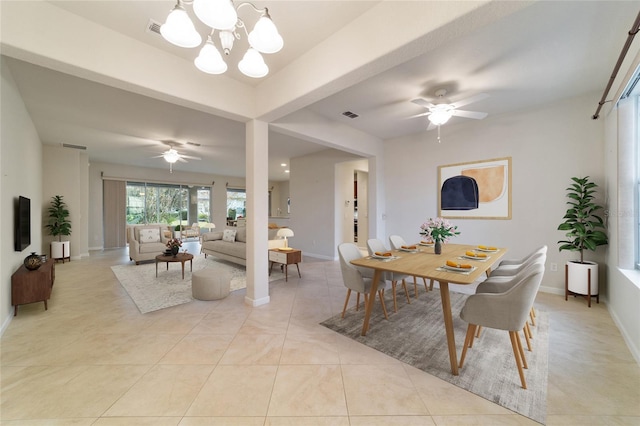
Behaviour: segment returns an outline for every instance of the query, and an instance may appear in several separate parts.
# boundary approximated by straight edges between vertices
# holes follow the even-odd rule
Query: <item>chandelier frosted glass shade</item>
[[[444,124],[452,117],[453,113],[453,108],[447,104],[438,105],[433,109],[431,113],[428,117],[431,123],[438,126]]]
[[[220,53],[213,43],[210,36],[209,36],[207,41],[202,48],[198,57],[194,61],[195,65],[200,71],[211,74],[221,74],[227,71],[227,65],[222,58]]]
[[[201,21],[212,28],[220,30],[225,30],[232,29],[236,24],[238,20],[238,16],[231,0],[193,0],[193,8],[196,15]]]
[[[168,41],[173,44],[180,47],[189,48],[197,47],[202,42],[202,38],[196,30],[192,22],[189,18],[184,8],[178,3],[168,16],[166,22],[161,26],[160,31],[161,35]]]
[[[260,78],[268,75],[269,69],[259,52],[253,48],[249,48],[245,54],[242,60],[238,63],[238,67],[241,72],[245,75],[249,77],[256,78]]]
[[[263,53],[270,54],[275,53],[281,50],[283,46],[283,40],[272,20],[267,16],[262,16],[258,21],[248,37],[249,44],[255,49]]]

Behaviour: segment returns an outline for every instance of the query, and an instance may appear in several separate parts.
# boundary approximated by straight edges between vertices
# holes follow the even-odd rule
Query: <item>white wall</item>
[[[543,284],[543,290],[564,294],[564,265],[568,259],[576,258],[574,253],[558,251],[557,241],[563,238],[563,233],[557,229],[566,210],[565,188],[570,185],[570,177],[590,175],[598,185],[604,186],[603,137],[603,122],[590,119],[599,99],[597,93],[549,105],[543,108],[490,117],[480,121],[470,120],[463,124],[441,127],[442,143],[438,144],[436,131],[385,141],[386,233],[402,235],[408,241],[417,241],[419,226],[430,217],[437,217],[437,166],[504,157],[512,157],[512,220],[483,220],[453,219],[462,234],[453,242],[472,244],[487,244],[509,247],[508,258],[521,257],[536,247],[545,244],[549,247],[547,270]],[[603,264],[606,248],[599,248],[597,252],[586,255],[590,259]],[[604,188],[601,188],[599,202],[604,203]],[[557,263],[557,271],[552,273],[550,266]]]
[[[37,133],[16,86],[12,76],[5,62],[0,60],[0,90],[1,96],[0,127],[0,223],[4,224],[0,248],[0,317],[1,331],[4,331],[13,317],[13,309],[11,305],[11,276],[20,266],[25,258],[32,251],[41,252],[42,242],[42,213],[40,207],[42,203],[42,147]],[[31,245],[21,252],[14,251],[13,229],[14,225],[14,201],[20,195],[31,199]]]

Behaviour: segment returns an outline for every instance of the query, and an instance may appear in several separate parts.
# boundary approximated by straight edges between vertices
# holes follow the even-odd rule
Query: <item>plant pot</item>
[[[64,241],[60,242],[58,241],[53,241],[50,248],[51,250],[51,258],[56,259],[62,259],[64,264],[64,259],[70,259],[70,241]]]
[[[589,295],[594,296],[599,294],[598,277],[598,264],[594,262],[586,262],[581,264],[577,261],[567,261],[567,282],[568,290],[573,293],[583,295]],[[589,270],[590,272],[590,276],[591,288],[589,293]]]

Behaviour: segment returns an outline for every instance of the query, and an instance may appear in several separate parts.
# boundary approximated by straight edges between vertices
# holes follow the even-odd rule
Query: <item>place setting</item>
[[[374,252],[372,255],[368,256],[372,259],[374,259],[382,261],[389,261],[394,260],[400,258],[397,256],[395,256],[389,251],[385,252]]]

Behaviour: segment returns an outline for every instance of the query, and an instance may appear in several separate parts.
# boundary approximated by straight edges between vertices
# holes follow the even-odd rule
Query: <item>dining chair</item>
[[[390,235],[389,238],[390,244],[392,249],[397,250],[404,246],[408,245],[402,237],[398,235]],[[433,278],[430,280],[430,284],[428,287],[427,283],[426,278],[422,277],[426,292],[433,290],[434,282]],[[417,285],[417,277],[413,276],[414,288],[414,297],[418,298]]]
[[[460,316],[464,321],[469,322],[460,360],[459,367],[463,367],[467,349],[472,346],[476,327],[481,325],[485,327],[508,331],[516,364],[521,382],[522,388],[527,389],[523,368],[528,368],[524,352],[518,331],[522,329],[527,321],[527,317],[541,283],[545,267],[541,264],[534,264],[526,276],[502,293],[477,293],[468,297],[461,311]]]
[[[392,285],[392,291],[394,310],[397,314],[397,282],[401,280],[404,290],[405,294],[408,304],[411,304],[406,284],[406,278],[409,276],[391,272],[384,272],[384,279],[390,281]],[[369,255],[372,255],[377,252],[387,252],[388,250],[382,241],[378,239],[369,239],[367,242],[367,247]]]
[[[518,268],[523,264],[524,264],[531,260],[532,257],[542,254],[546,256],[548,246],[544,245],[539,247],[524,257],[520,259],[503,259],[493,271],[496,271],[500,270],[502,274],[507,274],[508,272]]]
[[[515,275],[509,275],[495,276],[487,279],[479,284],[476,288],[476,294],[481,293],[501,293],[506,291],[525,277],[532,272],[535,265],[542,265],[543,267],[546,260],[546,256],[541,254],[540,256],[532,256],[527,262],[526,267],[522,268]],[[531,340],[533,337],[529,326],[529,322],[525,322],[523,333],[525,336],[528,350],[532,352],[532,345]],[[529,313],[532,323],[535,327],[534,310],[533,304]],[[482,327],[478,325],[475,338],[480,337]]]
[[[347,293],[342,313],[342,318],[344,318],[349,299],[352,291],[356,291],[358,295],[357,304],[357,309],[359,305],[359,296],[361,292],[364,296],[366,305],[369,296],[375,298],[375,294],[370,294],[374,274],[374,270],[370,268],[360,268],[349,263],[353,260],[364,257],[355,243],[343,243],[338,246],[338,250],[342,275],[344,284],[347,289]],[[384,301],[384,291],[386,284],[383,277],[381,281],[377,292],[380,300],[385,318],[389,319]]]

